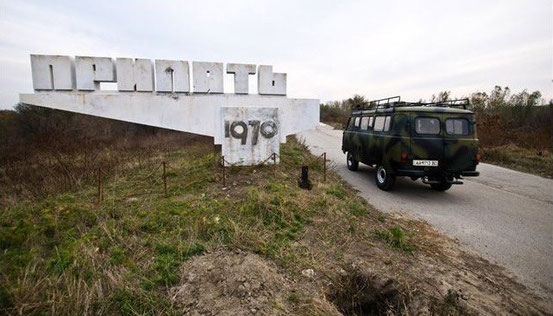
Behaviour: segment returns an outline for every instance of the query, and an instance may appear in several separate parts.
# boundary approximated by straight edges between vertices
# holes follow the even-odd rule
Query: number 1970
[[[249,120],[247,123],[243,121],[225,121],[224,125],[225,133],[225,138],[232,137],[241,140],[241,145],[245,145],[247,140],[249,127],[250,125],[252,128],[252,139],[251,144],[256,145],[258,141],[259,134],[268,139],[272,138],[278,133],[278,129],[277,124],[273,121],[269,120],[262,123],[258,120]]]

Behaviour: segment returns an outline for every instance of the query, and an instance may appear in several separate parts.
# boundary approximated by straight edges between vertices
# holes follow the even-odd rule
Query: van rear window
[[[420,117],[415,119],[415,130],[417,134],[439,134],[440,130],[440,121],[436,118],[430,118]]]
[[[468,135],[469,131],[468,120],[463,118],[458,118],[460,119],[447,119],[446,122],[446,130],[447,134],[452,135]]]

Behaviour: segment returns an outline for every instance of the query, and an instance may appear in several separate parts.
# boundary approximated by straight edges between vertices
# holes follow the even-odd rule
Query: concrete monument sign
[[[154,126],[214,137],[215,144],[220,144],[226,160],[233,164],[248,165],[261,163],[274,153],[279,153],[279,144],[286,142],[286,136],[313,128],[319,123],[319,99],[291,99],[286,97],[286,73],[273,73],[273,66],[230,63],[226,65],[226,73],[234,76],[234,94],[224,94],[224,63],[202,62],[192,62],[191,69],[188,61],[176,60],[157,60],[153,63],[148,59],[96,57],[39,55],[31,55],[31,64],[34,94],[19,94],[22,103]],[[249,94],[249,78],[257,73],[258,94]],[[101,90],[101,82],[117,83],[117,91]]]

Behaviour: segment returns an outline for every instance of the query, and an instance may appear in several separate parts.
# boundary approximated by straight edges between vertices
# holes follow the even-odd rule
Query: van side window
[[[360,124],[360,117],[355,117],[354,127],[355,126],[357,128],[359,128]]]
[[[350,117],[348,121],[347,129],[350,130],[352,130],[354,125],[354,118],[352,117]]]
[[[368,128],[369,127],[368,129],[372,129],[374,118],[375,117],[371,116],[369,118]]]
[[[446,133],[450,135],[468,135],[469,133],[469,127],[468,120],[463,118],[458,118],[460,119],[447,119],[446,122]]]
[[[366,130],[368,129],[369,117],[363,117],[361,118],[360,129],[362,130]]]
[[[374,122],[374,131],[383,131],[385,120],[385,116],[376,116]]]
[[[415,120],[415,130],[417,134],[439,134],[440,132],[440,121],[436,118],[421,117],[417,117]]]
[[[383,131],[387,131],[386,132],[390,130],[391,120],[391,116],[386,116],[385,119]]]

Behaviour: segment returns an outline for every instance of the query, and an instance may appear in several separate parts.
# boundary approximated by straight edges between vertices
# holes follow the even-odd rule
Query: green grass
[[[248,250],[278,261],[284,267],[299,267],[306,259],[290,246],[303,237],[306,227],[313,224],[314,216],[323,216],[331,210],[345,214],[340,216],[355,224],[354,217],[367,217],[368,207],[353,191],[348,192],[336,175],[329,175],[329,180],[323,185],[321,163],[308,153],[305,146],[292,139],[281,147],[281,162],[276,171],[271,167],[229,168],[227,183],[248,181],[248,185],[241,184],[222,190],[220,169],[215,167],[218,157],[212,153],[191,155],[189,150],[165,153],[168,164],[168,197],[164,196],[160,169],[137,168],[119,176],[106,177],[103,203],[96,205],[96,188],[92,186],[75,192],[53,195],[42,199],[26,201],[4,208],[0,214],[0,312],[6,313],[43,314],[54,310],[60,314],[179,314],[173,308],[167,295],[168,289],[179,283],[181,265],[192,257],[221,246]],[[317,185],[310,191],[297,189],[297,180],[303,164],[310,165],[312,181]],[[356,232],[351,223],[350,233]]]
[[[164,154],[168,162],[168,197],[164,195],[160,168],[138,168],[124,174],[106,178],[103,203],[96,205],[96,188],[91,186],[75,192],[58,194],[37,200],[29,200],[3,209],[0,216],[0,313],[48,314],[55,310],[57,314],[180,314],[174,308],[168,295],[169,289],[179,283],[182,265],[193,257],[218,248],[240,249],[258,254],[274,261],[291,274],[298,274],[307,267],[317,268],[311,253],[319,251],[303,245],[307,230],[316,231],[322,247],[343,245],[354,240],[370,242],[374,227],[383,227],[378,213],[331,171],[323,183],[321,162],[310,155],[304,145],[291,138],[281,149],[281,164],[275,169],[271,166],[228,168],[227,188],[223,189],[220,168],[215,166],[219,156],[212,153],[200,154],[191,149]],[[382,234],[384,249],[388,243],[405,251],[410,249],[405,237],[392,229]],[[299,189],[296,184],[303,164],[311,168],[310,176],[314,186],[311,191]],[[299,297],[292,292],[289,301],[298,303]],[[343,260],[344,255],[336,254],[330,260]],[[297,308],[310,310],[308,305],[299,304]]]
[[[382,240],[389,244],[390,247],[403,251],[407,253],[413,253],[415,249],[413,245],[409,244],[407,234],[400,226],[396,225],[385,229],[375,229],[374,234],[377,238]]]

